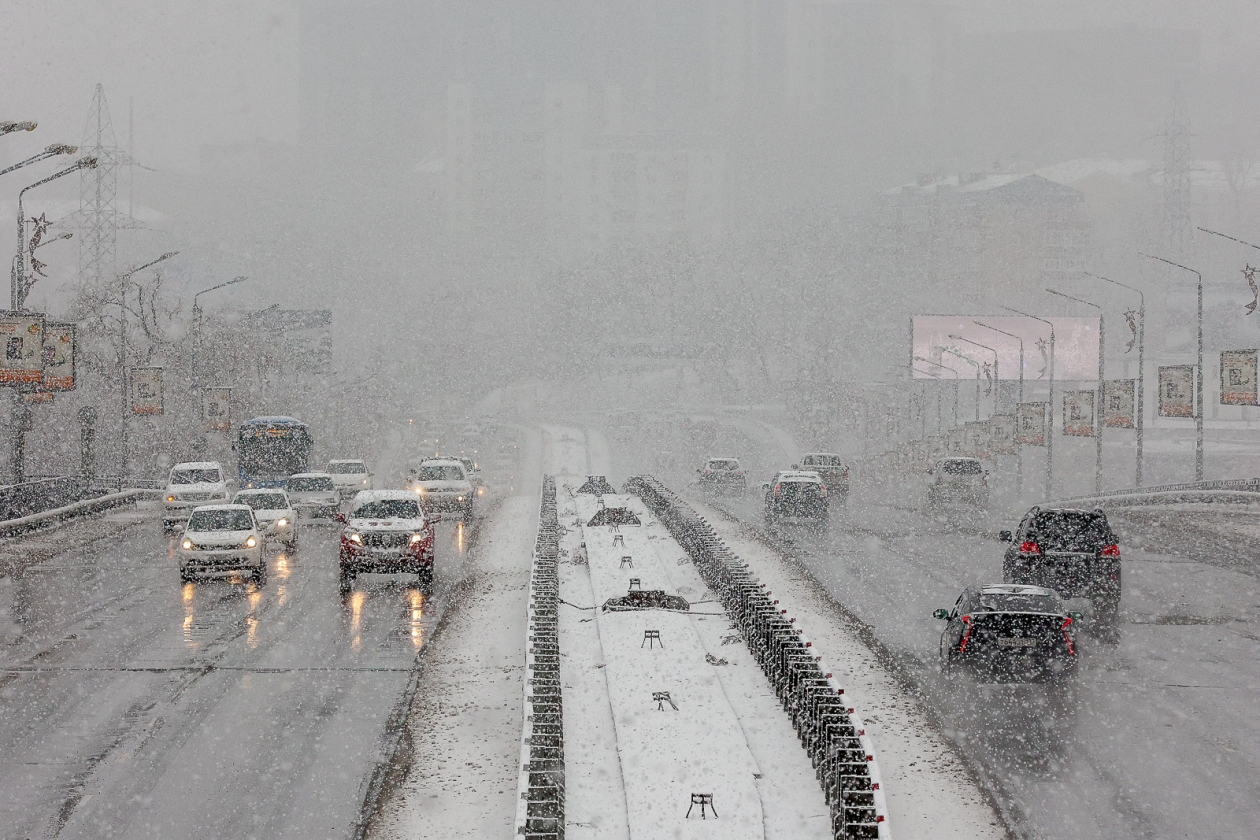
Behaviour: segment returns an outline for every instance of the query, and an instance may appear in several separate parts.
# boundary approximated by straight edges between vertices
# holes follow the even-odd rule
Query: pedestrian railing
[[[873,746],[854,704],[795,622],[701,516],[655,478],[645,476],[629,479],[624,491],[640,497],[687,552],[711,590],[716,593],[773,686],[810,757],[831,812],[833,837],[839,840],[890,840],[886,802]]]
[[[561,529],[559,524],[554,476],[545,476],[543,480],[539,528],[532,565],[528,611],[528,630],[524,692],[524,722],[520,751],[521,770],[518,784],[520,795],[517,806],[516,833],[530,840],[563,840],[565,783],[563,720],[559,663],[558,618],[559,594],[558,564]]]

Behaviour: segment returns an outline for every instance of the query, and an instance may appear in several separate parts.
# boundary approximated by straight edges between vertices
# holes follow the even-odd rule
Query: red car
[[[363,573],[402,574],[415,575],[418,588],[427,593],[432,589],[434,562],[434,523],[440,520],[440,515],[426,514],[415,494],[400,490],[388,491],[365,491],[355,495],[349,516],[340,516],[343,526],[340,536],[339,563],[340,573],[339,578],[342,591],[349,590],[356,576]]]

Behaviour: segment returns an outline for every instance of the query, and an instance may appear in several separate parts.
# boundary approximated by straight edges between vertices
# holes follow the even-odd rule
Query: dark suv
[[[952,610],[937,609],[934,617],[948,622],[940,641],[941,667],[948,676],[962,670],[982,682],[1041,682],[1068,677],[1074,672],[1077,662],[1077,648],[1073,625],[1078,614],[1068,612],[1053,590],[1041,587],[1003,584],[983,586],[964,591]]]
[[[788,523],[810,524],[819,527],[827,525],[829,517],[828,492],[818,473],[810,471],[784,471],[777,473],[773,481],[762,486],[765,492],[765,519],[767,526]]]
[[[1037,585],[1051,588],[1064,598],[1088,597],[1094,606],[1094,626],[1102,635],[1112,636],[1116,633],[1121,592],[1121,557],[1117,539],[1101,509],[1089,510],[1033,507],[1025,516],[1014,533],[1002,531],[999,537],[1010,544],[1003,558],[1003,580],[1008,583]]]

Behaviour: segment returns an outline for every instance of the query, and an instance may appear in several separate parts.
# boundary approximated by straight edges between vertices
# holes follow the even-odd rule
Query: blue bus
[[[281,488],[289,476],[308,471],[312,440],[306,425],[295,418],[283,416],[255,417],[242,424],[234,447],[237,453],[239,488]]]

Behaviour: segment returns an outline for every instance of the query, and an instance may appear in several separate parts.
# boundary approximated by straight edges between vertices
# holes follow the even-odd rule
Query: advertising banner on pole
[[[203,392],[203,414],[206,431],[227,431],[231,429],[230,416],[230,404],[231,388],[205,388]]]
[[[0,351],[0,385],[39,385],[43,378],[43,349],[44,315],[37,313],[0,312],[0,342],[4,343]]]
[[[130,388],[131,412],[137,415],[161,415],[163,411],[162,367],[136,367],[131,369]]]
[[[1102,391],[1101,420],[1103,426],[1115,428],[1134,428],[1135,406],[1135,380],[1112,380],[1103,382]]]
[[[952,455],[962,454],[965,450],[966,442],[966,431],[962,428],[954,428],[949,431],[948,449],[948,453]]]
[[[964,427],[966,438],[966,446],[967,454],[976,457],[982,457],[988,448],[989,438],[989,427],[987,421],[967,421]]]
[[[1063,435],[1068,436],[1094,436],[1094,391],[1066,391],[1063,398]]]
[[[1158,370],[1159,392],[1159,415],[1165,417],[1189,418],[1194,416],[1193,390],[1194,376],[1194,365],[1177,365],[1175,366],[1160,366]]]
[[[42,391],[68,391],[75,389],[76,363],[76,343],[75,328],[74,324],[45,321],[42,346],[43,362]]]
[[[1045,446],[1045,432],[1047,424],[1048,403],[1042,402],[1022,403],[1017,405],[1016,416],[1016,443],[1025,445],[1040,446]]]
[[[1245,350],[1222,351],[1220,355],[1220,405],[1240,405],[1255,406],[1260,405],[1257,398],[1257,360],[1258,350]]]
[[[989,451],[995,454],[1015,454],[1015,416],[1008,414],[994,414],[989,419]]]

